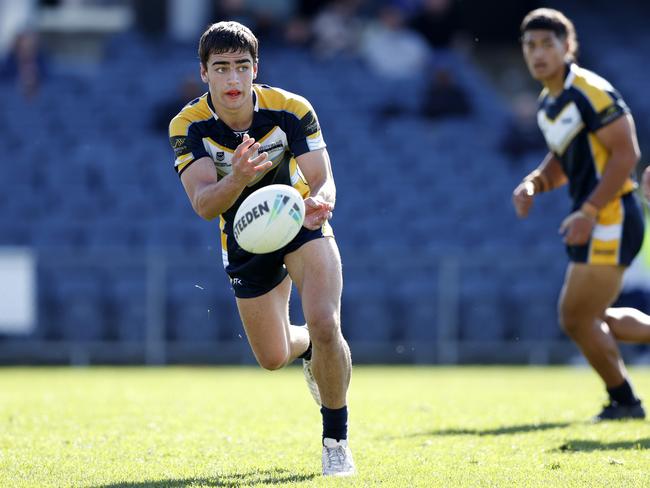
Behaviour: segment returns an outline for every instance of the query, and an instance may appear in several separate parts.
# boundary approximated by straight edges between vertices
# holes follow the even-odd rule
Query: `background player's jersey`
[[[259,153],[266,151],[273,165],[250,183],[237,200],[221,217],[221,229],[228,235],[232,235],[232,224],[237,208],[248,195],[260,187],[275,183],[291,185],[305,197],[309,196],[309,188],[297,164],[295,158],[305,153],[326,147],[317,118],[312,107],[305,98],[277,88],[254,84],[253,89],[254,114],[252,124],[246,133],[260,143]],[[185,106],[171,122],[169,130],[170,142],[175,153],[175,169],[179,175],[199,158],[208,157],[214,162],[217,177],[221,178],[232,172],[231,161],[235,150],[242,141],[243,133],[235,132],[217,117],[208,92]]]
[[[556,99],[550,96],[547,89],[543,90],[540,96],[540,107],[537,115],[538,123],[549,148],[561,162],[563,169],[569,180],[569,192],[574,204],[574,209],[579,207],[593,191],[604,171],[610,154],[594,134],[597,131],[630,111],[618,92],[605,80],[596,74],[573,64],[568,65],[563,92]],[[636,183],[629,177],[619,192],[618,197],[635,189]]]

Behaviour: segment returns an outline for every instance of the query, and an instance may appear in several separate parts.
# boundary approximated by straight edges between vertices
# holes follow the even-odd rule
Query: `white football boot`
[[[324,438],[323,442],[322,459],[323,475],[341,477],[351,476],[356,474],[356,470],[351,452],[348,446],[347,440],[336,441],[335,439],[328,438]]]
[[[307,385],[312,396],[317,405],[321,407],[321,400],[318,386],[313,375],[311,367],[311,360],[302,359],[303,367],[303,371]]]

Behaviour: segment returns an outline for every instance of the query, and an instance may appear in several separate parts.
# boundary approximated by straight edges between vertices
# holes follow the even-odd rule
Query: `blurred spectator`
[[[401,10],[391,5],[386,5],[380,9],[377,21],[370,24],[363,36],[361,47],[361,54],[371,67],[379,74],[386,77],[396,79],[420,77],[430,54],[429,47],[420,35],[406,28],[405,21]]]
[[[322,58],[330,58],[340,54],[355,53],[358,48],[360,31],[362,27],[358,12],[363,0],[335,0],[316,16],[312,25],[314,39],[313,48],[316,55]]]
[[[289,14],[291,10],[285,0],[220,0],[214,3],[213,15],[211,19],[215,22],[226,20],[236,21],[245,25],[254,31],[262,46],[266,45],[270,42],[274,41],[280,30],[278,19],[285,19]]]
[[[525,155],[534,152],[543,152],[547,150],[545,141],[537,125],[537,110],[538,106],[536,97],[530,93],[524,92],[515,96],[512,103],[512,113],[505,128],[505,132],[500,143],[500,149],[503,154],[507,156],[513,165],[520,162]]]
[[[410,21],[410,27],[421,34],[428,42],[433,49],[445,49],[450,48],[455,37],[460,31],[462,26],[461,17],[454,0],[423,0],[419,9],[415,11]]]
[[[297,0],[295,7],[293,18],[287,24],[285,30],[285,40],[291,44],[302,46],[306,46],[312,42],[313,38],[312,24],[314,19],[330,2],[330,0]]]
[[[169,126],[171,119],[177,115],[183,107],[191,101],[205,93],[206,89],[205,85],[198,79],[198,73],[195,75],[189,75],[185,77],[179,85],[177,92],[174,98],[163,102],[155,107],[152,119],[151,129],[158,134],[167,135]]]
[[[473,112],[465,91],[457,82],[454,77],[452,72],[445,68],[439,67],[433,71],[430,84],[429,84],[425,94],[422,110],[422,114],[426,117],[431,118],[438,118],[454,116],[466,116]]]
[[[4,60],[12,48],[16,36],[21,32],[27,29],[29,25],[33,25],[36,15],[37,0],[0,0],[0,63]]]
[[[4,77],[16,81],[26,98],[30,99],[36,96],[39,90],[41,82],[45,74],[46,68],[45,56],[40,46],[38,34],[32,31],[24,31],[17,36],[14,41],[13,46],[7,58],[1,71]]]

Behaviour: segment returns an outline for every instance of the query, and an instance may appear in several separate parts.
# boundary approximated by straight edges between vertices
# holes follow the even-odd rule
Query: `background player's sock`
[[[631,405],[635,404],[640,400],[636,397],[630,384],[626,379],[622,384],[616,387],[606,389],[611,399],[615,401],[620,404],[627,405]]]
[[[320,408],[323,420],[323,438],[329,438],[337,440],[347,439],[347,424],[348,414],[347,405],[339,409],[330,409],[324,406]]]

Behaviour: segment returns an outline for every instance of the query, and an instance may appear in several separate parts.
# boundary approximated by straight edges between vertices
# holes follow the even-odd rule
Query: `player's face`
[[[528,68],[533,78],[542,82],[553,78],[562,72],[568,49],[568,43],[559,39],[553,31],[547,30],[529,30],[524,33],[522,40],[522,44],[523,54]]]
[[[253,62],[250,53],[243,51],[214,54],[213,52],[208,59],[206,68],[201,63],[201,76],[204,82],[208,83],[212,100],[216,107],[230,111],[237,111],[246,107],[252,101],[252,83],[257,74],[257,64]]]

